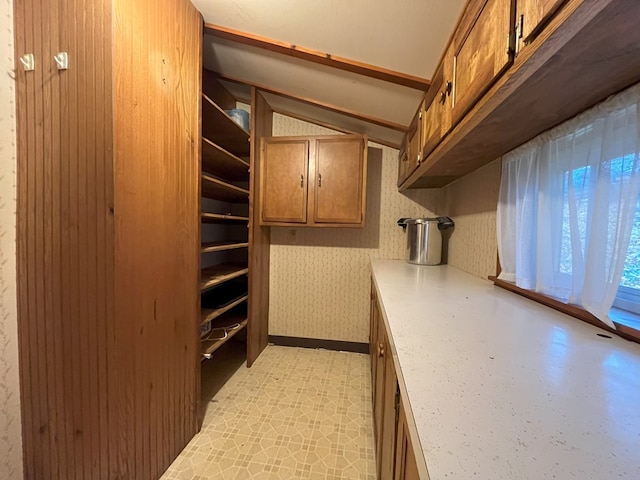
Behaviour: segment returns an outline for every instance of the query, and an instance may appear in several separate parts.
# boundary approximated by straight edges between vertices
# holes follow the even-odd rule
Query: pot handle
[[[406,221],[410,219],[408,218],[401,218],[397,220],[397,225],[402,227],[403,231],[406,231],[406,227],[407,225]]]

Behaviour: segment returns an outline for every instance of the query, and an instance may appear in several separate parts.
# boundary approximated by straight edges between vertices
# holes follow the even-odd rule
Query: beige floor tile
[[[371,403],[370,364],[368,355],[286,347],[269,346],[249,370],[243,364],[223,385],[220,379],[211,380],[211,385],[203,384],[203,393],[218,391],[207,404],[203,427],[163,476],[161,480],[203,480],[294,479],[327,480],[375,479],[375,466]]]

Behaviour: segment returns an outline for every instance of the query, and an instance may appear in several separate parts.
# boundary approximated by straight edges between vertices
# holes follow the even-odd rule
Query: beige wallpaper
[[[412,191],[409,198],[397,192],[397,150],[370,143],[369,154],[366,224],[365,229],[329,228],[272,228],[269,334],[277,335],[362,342],[368,342],[370,272],[369,258],[404,258],[405,238],[401,228],[396,226],[396,220],[401,217],[419,217],[433,215],[438,208],[439,192],[435,190]],[[274,118],[274,136],[336,134],[337,132],[276,114]]]
[[[455,228],[448,242],[448,264],[479,277],[486,279],[488,275],[495,275],[497,258],[496,219],[496,213],[501,171],[501,160],[499,159],[473,172],[442,189],[441,203],[443,215],[452,217],[455,222]]]
[[[0,479],[19,479],[23,477],[19,383],[17,339],[15,236],[16,191],[16,148],[15,125],[15,100],[13,74],[13,9],[12,0],[8,0],[2,3],[0,14],[0,103],[1,107],[0,112]]]

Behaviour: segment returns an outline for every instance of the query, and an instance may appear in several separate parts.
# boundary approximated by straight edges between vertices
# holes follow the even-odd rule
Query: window
[[[498,279],[515,283],[516,288],[554,299],[564,304],[582,308],[613,329],[619,318],[631,318],[630,311],[640,315],[640,83],[534,139],[503,157],[503,168],[498,209],[498,246],[502,271]],[[635,329],[640,325],[636,317],[630,321]],[[619,310],[628,312],[620,317]]]
[[[634,223],[621,281],[613,306],[619,309],[631,312],[640,316],[640,197],[637,204],[634,220]],[[616,319],[622,323],[629,324],[625,320],[625,316]],[[636,326],[639,322],[633,322]]]

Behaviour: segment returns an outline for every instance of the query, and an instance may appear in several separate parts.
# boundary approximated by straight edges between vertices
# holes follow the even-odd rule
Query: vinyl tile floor
[[[372,414],[369,356],[360,354],[269,345],[250,369],[242,363],[220,388],[221,380],[214,375],[208,385],[204,372],[203,395],[216,391],[214,395],[207,398],[207,407],[201,432],[195,436],[160,480],[237,480],[252,479],[375,480],[375,457]],[[215,368],[215,356],[206,368]]]

